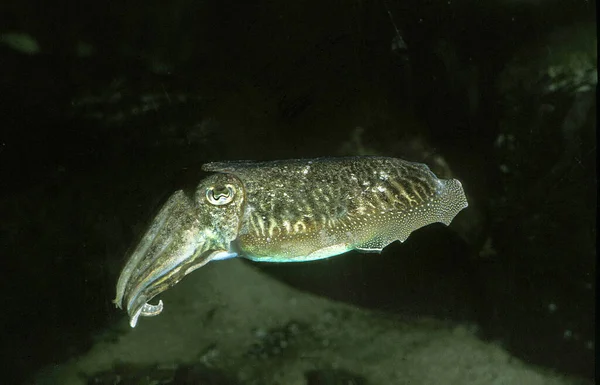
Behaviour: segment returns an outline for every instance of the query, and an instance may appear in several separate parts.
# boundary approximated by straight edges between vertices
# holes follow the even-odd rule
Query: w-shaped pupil
[[[229,186],[225,186],[220,188],[209,188],[207,191],[207,199],[213,204],[218,205],[222,205],[230,202],[233,195],[233,188]]]

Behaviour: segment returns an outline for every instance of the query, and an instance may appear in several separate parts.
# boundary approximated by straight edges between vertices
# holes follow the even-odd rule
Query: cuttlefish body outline
[[[136,326],[139,316],[154,316],[161,312],[164,305],[161,300],[156,306],[148,303],[152,298],[176,284],[186,275],[213,260],[241,257],[264,262],[301,262],[326,258],[350,251],[377,252],[396,240],[405,241],[412,232],[431,223],[439,222],[449,225],[455,216],[468,205],[461,183],[455,179],[439,179],[426,165],[394,158],[362,157],[299,159],[264,162],[235,161],[204,164],[202,170],[214,173],[201,181],[192,194],[176,190],[162,207],[131,254],[118,280],[115,305],[128,311],[131,328]]]

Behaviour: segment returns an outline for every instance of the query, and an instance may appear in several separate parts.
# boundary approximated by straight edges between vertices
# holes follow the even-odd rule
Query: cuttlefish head
[[[231,174],[215,174],[200,182],[193,195],[178,191],[171,196],[153,220],[146,232],[131,254],[119,277],[114,304],[128,312],[131,327],[135,327],[139,316],[151,316],[159,314],[164,306],[161,300],[156,306],[148,303],[152,298],[176,284],[186,275],[214,259],[222,259],[236,255],[230,250],[230,244],[237,236],[240,225],[245,195],[244,189],[240,180]]]

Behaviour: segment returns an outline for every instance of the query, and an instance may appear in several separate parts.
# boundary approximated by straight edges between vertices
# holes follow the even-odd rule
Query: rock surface
[[[290,385],[315,384],[526,384],[566,385],[580,382],[544,372],[513,358],[499,346],[479,340],[470,325],[453,325],[430,319],[403,319],[369,311],[301,292],[287,286],[257,270],[249,263],[239,260],[212,263],[194,273],[164,295],[165,311],[157,318],[142,318],[135,329],[129,329],[125,316],[113,327],[114,335],[101,335],[90,351],[63,364],[43,370],[33,382],[37,384],[169,384],[173,383]]]

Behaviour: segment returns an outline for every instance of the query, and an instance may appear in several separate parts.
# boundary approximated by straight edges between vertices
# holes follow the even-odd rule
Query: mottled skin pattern
[[[369,251],[379,251],[388,244],[396,240],[404,241],[411,232],[425,225],[435,222],[449,223],[455,215],[468,204],[459,182],[455,180],[439,180],[426,165],[392,158],[378,157],[351,157],[347,158],[328,158],[308,160],[291,160],[257,163],[243,162],[209,163],[202,168],[206,171],[229,173],[238,177],[244,185],[246,197],[241,228],[234,246],[240,255],[259,261],[292,262],[324,258],[354,249]]]
[[[139,316],[151,316],[161,313],[162,301],[157,305],[147,304],[153,297],[173,286],[186,275],[210,261],[238,256],[264,262],[296,262],[326,258],[355,249],[376,253],[395,240],[404,241],[412,231],[434,222],[449,224],[456,214],[468,205],[460,181],[438,179],[426,165],[392,158],[376,157],[351,157],[261,162],[227,162],[206,164],[202,170],[215,173],[201,181],[192,195],[179,191],[174,193],[159,212],[132,253],[119,278],[115,305],[127,309],[132,327],[136,325]]]

